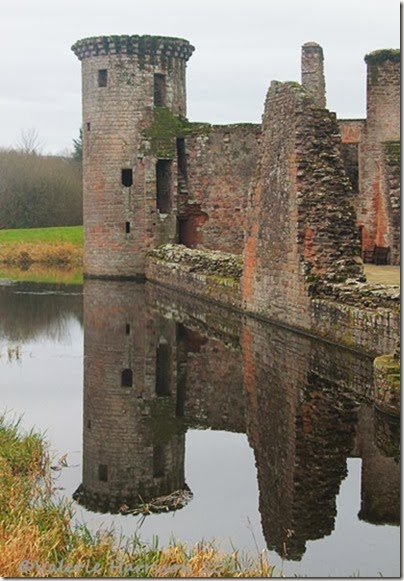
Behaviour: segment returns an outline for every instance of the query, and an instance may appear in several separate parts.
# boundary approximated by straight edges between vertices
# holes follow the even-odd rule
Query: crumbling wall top
[[[179,38],[143,35],[123,35],[119,36],[105,36],[91,37],[79,40],[70,48],[80,60],[100,55],[114,55],[121,54],[145,56],[146,55],[152,55],[179,58],[187,61],[193,53],[194,48],[187,40]]]
[[[380,64],[386,61],[390,61],[400,63],[401,59],[400,49],[383,49],[379,50],[376,50],[372,52],[365,55],[364,59],[367,64],[371,63],[372,64]]]

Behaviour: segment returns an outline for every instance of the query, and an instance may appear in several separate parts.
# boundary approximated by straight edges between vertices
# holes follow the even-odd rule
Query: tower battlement
[[[146,35],[115,35],[109,36],[90,37],[77,41],[71,48],[80,61],[86,58],[90,58],[95,56],[116,55],[120,54],[133,55],[140,57],[154,57],[159,56],[169,58],[179,58],[187,61],[193,53],[194,48],[187,40],[178,38]]]

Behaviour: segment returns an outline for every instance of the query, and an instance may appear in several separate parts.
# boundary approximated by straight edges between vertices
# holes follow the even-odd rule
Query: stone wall
[[[389,235],[388,244],[390,247],[390,263],[398,266],[401,262],[401,149],[400,142],[384,142],[383,179],[384,179],[383,188],[386,198],[386,205],[389,227]]]
[[[206,124],[186,137],[186,154],[187,164],[186,191],[180,211],[180,241],[188,246],[239,254],[243,253],[245,223],[248,191],[252,175],[255,169],[260,139],[261,125],[243,124],[220,126],[211,126]]]
[[[169,288],[176,289],[212,302],[240,309],[241,304],[240,287],[240,280],[242,269],[242,258],[234,255],[213,251],[192,250],[180,245],[165,245],[149,253],[146,265],[146,279]]]
[[[354,196],[359,195],[359,148],[365,126],[365,120],[349,119],[342,120],[337,120],[341,135],[341,153],[344,164],[345,172],[350,180]]]
[[[400,50],[382,50],[371,53],[364,58],[367,64],[367,116],[365,129],[360,149],[359,173],[360,191],[356,207],[359,224],[363,226],[362,233],[363,246],[365,250],[372,250],[375,245],[382,247],[393,247],[393,233],[396,226],[395,212],[391,212],[389,192],[386,188],[389,170],[386,169],[384,143],[393,141],[400,142]],[[395,251],[392,255],[393,264],[397,264],[397,246],[394,240]]]
[[[167,152],[153,147],[150,131],[156,124],[156,109],[166,111],[166,116],[186,116],[185,74],[187,61],[194,48],[185,40],[160,37],[121,36],[88,38],[77,42],[72,49],[82,62],[83,183],[84,213],[84,270],[86,275],[101,277],[144,278],[144,259],[146,251],[163,242],[175,242],[177,233],[176,206],[177,176],[177,161],[171,150]],[[166,181],[169,199],[168,210],[160,211],[158,207],[157,163],[160,158],[171,161]],[[163,79],[164,89],[156,106],[156,75]],[[175,150],[175,132],[171,141]]]
[[[299,84],[273,82],[268,92],[263,121],[262,148],[251,190],[244,258],[243,289],[243,305],[247,310],[287,324],[309,327],[309,297],[323,285],[335,281],[363,277],[360,257],[360,244],[352,201],[353,196],[340,153],[340,138],[338,126],[334,115],[323,109],[316,108],[310,95]]]
[[[326,108],[324,68],[323,63],[324,59],[322,47],[317,42],[307,42],[302,46],[301,61],[301,83],[311,95],[316,106],[320,108]]]

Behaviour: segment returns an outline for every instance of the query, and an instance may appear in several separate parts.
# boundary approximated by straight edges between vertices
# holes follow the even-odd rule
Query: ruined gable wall
[[[281,83],[273,82],[268,92],[263,123],[262,150],[252,188],[248,227],[244,258],[243,291],[243,302],[246,309],[295,326],[309,327],[309,296],[320,293],[323,286],[329,283],[362,276],[362,266],[360,258],[360,246],[352,200],[352,190],[344,169],[340,151],[340,136],[335,116],[326,110],[317,108],[309,94],[298,83]]]
[[[221,126],[205,126],[202,130],[193,132],[186,140],[187,164],[187,202],[180,210],[183,219],[188,218],[188,229],[185,233],[184,243],[191,247],[204,248],[237,254],[242,254],[244,242],[244,234],[248,191],[251,179],[255,169],[261,132],[261,126],[257,124],[238,124]]]

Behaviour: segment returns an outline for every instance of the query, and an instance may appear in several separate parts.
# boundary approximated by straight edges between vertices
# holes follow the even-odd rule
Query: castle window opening
[[[122,168],[121,173],[121,182],[123,186],[127,187],[131,187],[133,183],[133,170],[130,168]]]
[[[125,369],[122,371],[121,378],[121,386],[124,387],[132,387],[133,385],[133,373],[131,369]]]
[[[187,176],[186,149],[185,138],[177,138],[176,142],[177,152],[178,168],[178,172],[179,184],[186,186]]]
[[[87,131],[90,131],[91,129],[91,123],[89,122],[87,122],[86,127],[87,127]]]
[[[125,230],[127,234],[130,233],[131,228],[130,227],[130,222],[126,222],[125,225]]]
[[[156,445],[153,449],[153,478],[159,478],[164,476],[165,463],[165,459],[164,448],[160,445]]]
[[[98,477],[99,481],[106,482],[108,481],[108,466],[103,464],[99,464],[98,467]]]
[[[172,171],[171,169],[172,161],[160,159],[156,164],[156,185],[157,207],[160,213],[169,213],[171,209],[171,193]]]
[[[126,323],[125,330],[126,335],[130,335],[131,327],[130,329],[130,324],[128,323]]]
[[[161,338],[156,350],[156,380],[155,389],[157,397],[165,397],[170,396],[170,375],[171,350],[169,345],[164,338]]]
[[[166,76],[163,74],[154,74],[154,106],[158,107],[162,107],[166,106]]]
[[[108,70],[106,69],[99,69],[98,72],[98,86],[101,87],[105,87],[107,86],[108,76]]]

